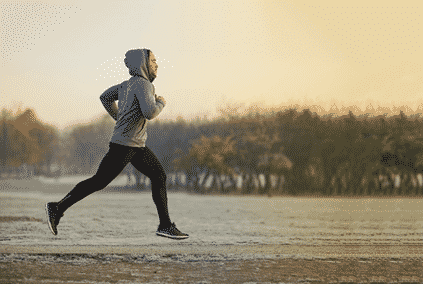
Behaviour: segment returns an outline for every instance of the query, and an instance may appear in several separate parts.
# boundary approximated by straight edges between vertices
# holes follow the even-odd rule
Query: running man
[[[164,97],[155,95],[155,89],[152,83],[156,77],[158,66],[154,55],[149,49],[137,49],[128,51],[125,55],[125,65],[129,68],[130,79],[108,89],[100,96],[100,100],[107,111],[116,121],[108,152],[102,160],[96,173],[93,177],[79,183],[59,202],[50,202],[46,204],[46,209],[49,226],[53,234],[57,236],[57,227],[61,218],[66,210],[74,204],[91,194],[104,188],[118,176],[129,162],[137,169],[151,180],[153,200],[156,206],[160,222],[156,234],[160,236],[176,239],[184,239],[190,236],[178,230],[175,224],[171,222],[168,211],[166,184],[166,174],[160,162],[151,150],[145,145],[147,137],[147,121],[152,119],[159,115],[166,104]]]

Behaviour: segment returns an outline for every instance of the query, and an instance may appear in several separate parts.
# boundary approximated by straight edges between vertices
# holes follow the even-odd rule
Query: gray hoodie
[[[132,147],[145,147],[145,143],[147,138],[147,120],[153,119],[161,112],[165,105],[162,101],[156,100],[155,93],[155,89],[152,83],[154,77],[150,74],[148,66],[149,54],[147,49],[140,49],[136,50],[131,50],[126,53],[125,63],[132,77],[128,80],[111,88],[101,95],[100,99],[108,112],[112,115],[111,105],[114,101],[118,100],[118,112],[116,118],[116,123],[111,142]]]

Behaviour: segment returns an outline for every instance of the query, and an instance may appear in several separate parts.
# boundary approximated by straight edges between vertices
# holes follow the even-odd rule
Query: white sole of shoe
[[[190,237],[188,236],[175,236],[169,235],[164,233],[156,232],[156,235],[168,238],[175,239],[186,239]]]
[[[57,235],[56,232],[55,234],[51,224],[50,219],[48,208],[48,203],[46,203],[45,207],[47,218],[47,222],[51,231],[54,234],[52,235]]]

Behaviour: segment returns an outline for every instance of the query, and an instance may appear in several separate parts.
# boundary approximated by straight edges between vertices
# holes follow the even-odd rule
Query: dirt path
[[[0,283],[314,283],[423,283],[423,258],[421,246],[317,246],[268,245],[248,246],[212,246],[196,248],[176,245],[143,247],[115,246],[58,246],[52,247],[0,246]]]
[[[356,258],[330,259],[266,259],[215,261],[199,260],[179,262],[177,256],[168,258],[174,261],[160,262],[138,257],[123,257],[112,259],[98,255],[90,256],[66,254],[59,256],[49,255],[39,255],[23,261],[17,261],[0,262],[0,283],[326,283],[423,283],[423,259],[360,259]]]

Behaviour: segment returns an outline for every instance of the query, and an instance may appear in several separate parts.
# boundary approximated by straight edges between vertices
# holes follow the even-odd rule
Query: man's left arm
[[[111,87],[104,92],[100,97],[100,99],[104,107],[113,119],[117,120],[118,118],[118,108],[116,102],[114,102],[118,100],[118,85]]]

